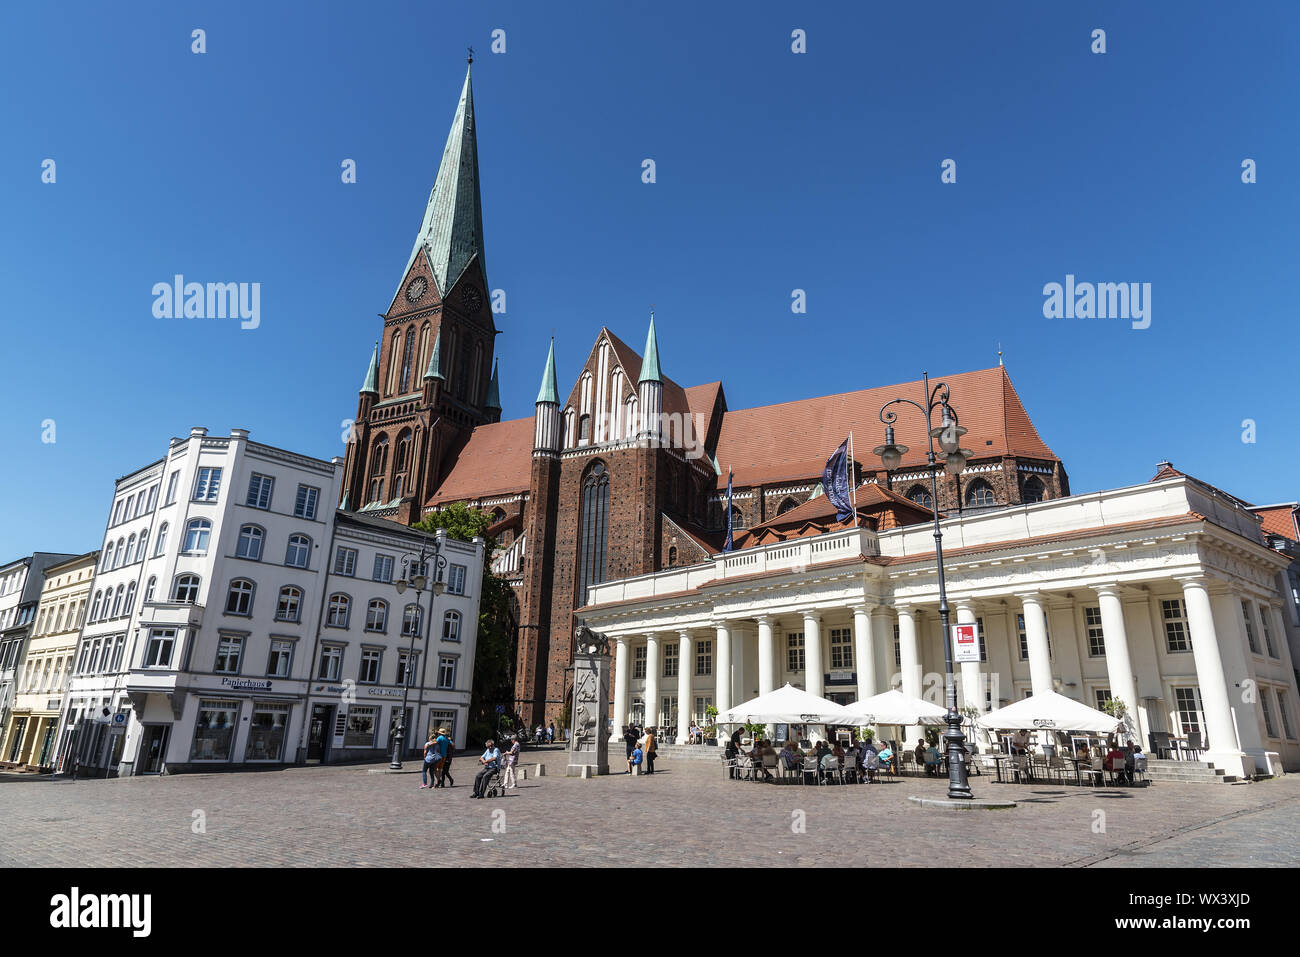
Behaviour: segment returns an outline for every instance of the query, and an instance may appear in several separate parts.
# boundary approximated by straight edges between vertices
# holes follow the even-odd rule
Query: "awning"
[[[1043,691],[1008,706],[981,716],[976,722],[982,727],[995,730],[1026,729],[1041,729],[1059,731],[1079,731],[1108,734],[1117,731],[1121,725],[1121,720],[1053,691]]]
[[[739,725],[748,723],[777,724],[815,724],[850,725],[854,723],[847,709],[829,700],[794,687],[788,683],[783,687],[717,714],[716,722],[720,725]]]
[[[922,699],[909,697],[898,690],[891,690],[853,703],[845,707],[853,718],[854,725],[944,725],[947,712],[945,708]]]

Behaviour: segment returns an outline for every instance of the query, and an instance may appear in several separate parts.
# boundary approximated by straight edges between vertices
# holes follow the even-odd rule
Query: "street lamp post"
[[[898,414],[888,407],[895,404],[908,404],[925,414],[928,431],[927,460],[929,467],[938,577],[939,605],[945,657],[946,720],[947,730],[945,737],[948,760],[948,799],[971,799],[973,794],[968,782],[963,753],[965,738],[961,730],[962,718],[957,709],[953,664],[952,641],[943,562],[942,539],[938,510],[935,443],[936,438],[945,457],[944,465],[949,474],[959,475],[972,453],[960,447],[960,439],[968,431],[959,425],[956,413],[949,404],[949,388],[940,381],[931,392],[927,373],[923,373],[924,404],[901,397],[886,402],[880,412],[880,419],[886,426],[885,443],[873,450],[888,470],[897,468],[908,448],[895,443],[893,426]],[[941,421],[936,428],[933,422],[933,413],[940,409]]]
[[[445,530],[440,529],[436,534],[433,547],[429,546],[427,539],[422,542],[418,553],[409,553],[402,558],[403,577],[393,583],[399,595],[403,594],[408,586],[414,589],[416,596],[416,607],[422,612],[420,604],[422,593],[426,585],[430,586],[431,597],[427,628],[434,628],[434,598],[442,594],[445,588],[442,572],[447,560],[441,553],[445,540]],[[399,771],[402,767],[401,755],[406,731],[405,725],[414,654],[414,643],[420,629],[418,627],[411,630],[409,651],[403,678],[403,698],[393,738],[393,750],[390,769]],[[430,585],[427,573],[429,559],[434,560],[434,580]],[[426,653],[431,644],[426,643]]]

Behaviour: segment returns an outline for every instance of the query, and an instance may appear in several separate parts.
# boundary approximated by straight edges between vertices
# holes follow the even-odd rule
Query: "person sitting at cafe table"
[[[779,755],[779,759],[783,767],[788,771],[797,770],[801,762],[802,758],[797,749],[797,742],[786,741],[784,746]]]
[[[920,762],[925,768],[927,775],[936,776],[938,773],[940,762],[940,755],[938,749],[931,743],[920,756]]]
[[[1111,770],[1116,780],[1121,783],[1131,783],[1131,776],[1126,766],[1126,759],[1124,754],[1114,742],[1105,756],[1105,765],[1107,769]]]
[[[1011,753],[1023,755],[1028,753],[1029,745],[1028,730],[1021,729],[1012,734],[1010,741]]]
[[[927,745],[923,738],[917,741],[914,751],[915,762],[919,766],[923,766],[925,762],[925,757]]]
[[[1078,761],[1086,761],[1090,760],[1090,755],[1087,743],[1086,741],[1080,741],[1077,747],[1075,756]]]

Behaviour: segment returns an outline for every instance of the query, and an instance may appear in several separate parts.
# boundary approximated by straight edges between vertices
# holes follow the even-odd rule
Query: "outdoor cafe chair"
[[[1090,784],[1094,786],[1105,784],[1105,771],[1102,758],[1094,756],[1087,767],[1080,767],[1080,773],[1087,776]]]
[[[845,758],[841,763],[839,774],[841,783],[849,783],[850,776],[855,784],[859,779],[858,757],[856,751],[848,751]]]
[[[725,754],[721,754],[725,778],[728,780],[739,778],[738,758],[728,758]]]
[[[1171,741],[1171,733],[1162,731],[1158,732],[1153,731],[1149,733],[1149,741],[1152,751],[1157,758],[1165,758],[1170,756],[1173,752]]]
[[[829,766],[822,768],[818,778],[819,784],[829,784],[834,779],[838,777],[840,766],[839,760],[831,756]]]
[[[902,755],[902,771],[905,775],[910,769],[915,769],[915,754],[911,751],[904,751]]]
[[[1074,769],[1066,762],[1064,758],[1058,755],[1053,755],[1048,762],[1048,768],[1049,772],[1054,773],[1059,780],[1064,784],[1067,773],[1071,773]],[[1077,782],[1077,773],[1076,775],[1076,784]]]
[[[778,762],[776,753],[762,755],[761,764],[763,770],[765,779],[769,777],[775,778],[775,773],[778,769]]]
[[[1195,760],[1199,760],[1200,754],[1204,747],[1202,740],[1202,733],[1199,731],[1187,731],[1186,743],[1183,749],[1186,752],[1195,755]]]
[[[820,776],[818,762],[815,756],[804,757],[800,774],[802,783],[808,783],[809,776],[811,776],[813,784],[818,784]]]
[[[866,783],[874,783],[881,766],[881,763],[876,752],[870,752],[867,757],[865,764],[862,770]]]

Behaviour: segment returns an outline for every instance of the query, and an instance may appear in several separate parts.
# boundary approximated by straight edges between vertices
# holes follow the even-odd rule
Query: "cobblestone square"
[[[463,755],[454,766],[456,786],[449,790],[419,790],[419,773],[378,773],[385,765],[309,767],[262,773],[197,774],[73,781],[0,774],[0,809],[7,839],[0,846],[0,866],[619,866],[934,866],[1165,867],[1296,866],[1300,860],[1293,836],[1300,822],[1300,776],[1247,785],[1158,784],[1142,789],[998,785],[985,776],[972,779],[977,796],[1020,801],[1016,810],[959,813],[921,808],[906,800],[910,796],[943,797],[945,781],[921,778],[865,786],[807,787],[727,781],[715,761],[661,759],[654,777],[615,775],[589,780],[564,778],[564,752],[524,753],[527,779],[503,799],[471,801],[475,758]],[[543,778],[532,773],[538,760],[548,767]]]

